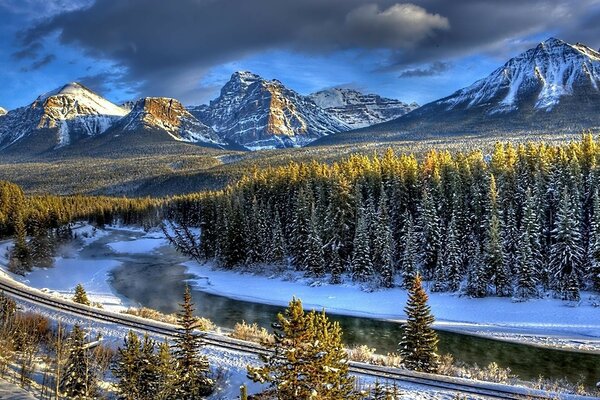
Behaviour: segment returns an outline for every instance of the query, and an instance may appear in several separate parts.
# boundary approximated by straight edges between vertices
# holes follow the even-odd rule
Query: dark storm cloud
[[[23,35],[23,44],[28,45],[56,31],[60,32],[59,39],[62,43],[81,46],[90,56],[112,60],[127,68],[127,77],[143,82],[145,94],[179,94],[183,91],[192,93],[196,90],[193,86],[207,69],[214,65],[272,49],[285,49],[306,52],[327,52],[343,49],[360,48],[373,49],[416,45],[422,40],[449,29],[449,23],[443,16],[429,13],[425,8],[410,4],[398,4],[391,0],[385,0],[374,3],[357,0],[260,0],[256,1],[238,0],[186,0],[167,2],[162,0],[132,1],[97,0],[91,7],[60,14],[35,26]]]
[[[401,78],[424,77],[433,76],[438,75],[446,71],[450,68],[451,64],[447,62],[443,62],[437,61],[424,68],[409,69],[401,72],[399,76]]]
[[[387,51],[389,56],[383,68],[374,69],[424,70],[425,65],[479,52],[494,53],[500,57],[532,44],[516,40],[549,31],[568,40],[591,40],[591,45],[598,47],[600,28],[597,23],[598,0],[549,0],[543,1],[503,0],[417,0],[410,2],[391,0],[185,0],[174,1],[154,0],[98,0],[91,6],[59,14],[38,24],[23,34],[23,46],[33,45],[53,32],[59,32],[59,40],[64,44],[80,46],[91,57],[111,60],[123,68],[125,80],[141,83],[141,93],[149,95],[173,95],[185,100],[199,95],[205,88],[198,87],[198,81],[210,67],[273,49],[310,53],[329,53],[341,50]],[[588,21],[584,38],[577,38],[576,28],[581,20]]]
[[[37,60],[30,65],[26,67],[21,68],[21,71],[25,72],[38,70],[39,69],[49,64],[55,60],[56,59],[56,55],[52,54],[47,54],[47,55]]]

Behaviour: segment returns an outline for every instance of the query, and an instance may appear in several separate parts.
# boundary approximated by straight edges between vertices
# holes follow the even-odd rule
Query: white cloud
[[[369,4],[356,8],[348,13],[346,19],[346,27],[360,45],[400,48],[413,46],[423,39],[435,35],[436,31],[450,29],[450,24],[447,18],[438,14],[432,14],[422,7],[409,3],[393,5],[382,11],[377,4]]]

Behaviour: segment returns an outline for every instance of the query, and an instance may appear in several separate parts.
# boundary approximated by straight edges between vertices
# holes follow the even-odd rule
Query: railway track
[[[349,362],[349,368],[352,373],[363,376],[377,378],[382,381],[395,382],[403,382],[468,395],[474,395],[487,398],[516,400],[531,399],[553,399],[576,400],[593,399],[592,397],[564,394],[498,384],[417,372],[356,362]],[[0,278],[0,290],[18,300],[23,300],[51,309],[76,315],[78,317],[105,323],[112,323],[134,330],[160,335],[171,338],[177,334],[177,328],[171,325],[138,317],[116,313],[79,304],[66,300],[58,299],[40,291],[4,278]],[[254,355],[262,355],[269,354],[269,350],[257,344],[236,339],[213,333],[206,333],[203,340],[207,345],[221,349]]]

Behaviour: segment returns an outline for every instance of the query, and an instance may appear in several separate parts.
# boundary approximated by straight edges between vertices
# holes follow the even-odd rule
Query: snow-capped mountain
[[[447,109],[469,109],[483,106],[488,113],[505,113],[517,110],[524,103],[528,103],[538,110],[550,111],[568,96],[574,96],[591,91],[598,92],[600,81],[600,53],[582,44],[572,45],[555,38],[551,38],[510,60],[487,77],[466,88],[458,91],[449,97],[438,102],[447,105]]]
[[[255,74],[248,72],[235,72],[222,89],[219,97],[206,106],[188,108],[199,120],[213,128],[223,138],[251,149],[302,146],[320,137],[349,129],[348,125],[326,112],[311,99],[285,87],[282,83],[276,80],[268,81]]]
[[[2,116],[6,114],[7,114],[7,112],[4,108],[0,107],[0,116]]]
[[[418,107],[417,103],[408,104],[396,99],[384,98],[375,94],[365,94],[353,89],[339,88],[333,88],[314,93],[309,96],[317,105],[352,128],[360,128],[392,120],[410,112]]]
[[[127,114],[127,111],[96,94],[78,83],[69,83],[69,84],[40,96],[28,106],[9,111],[0,121],[0,150],[27,139],[36,140],[37,144],[50,148],[56,148],[65,146],[79,139],[100,134],[105,131],[117,120]]]
[[[202,123],[186,110],[186,108],[178,101],[172,98],[152,97],[148,97],[139,100],[134,104],[129,114],[118,122],[112,130],[118,132],[125,131],[154,130],[165,131],[175,140],[193,143],[201,143],[224,144],[212,129]]]
[[[578,134],[585,130],[600,130],[600,52],[582,44],[570,44],[558,39],[551,38],[513,58],[485,78],[444,98],[427,104],[395,120],[349,133],[319,140],[317,146],[335,143],[394,139],[410,135],[416,138],[431,135],[451,135],[476,134],[495,135],[509,133],[513,134],[570,133]]]

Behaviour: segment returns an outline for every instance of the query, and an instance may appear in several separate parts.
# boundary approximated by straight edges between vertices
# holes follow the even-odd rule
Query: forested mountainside
[[[527,299],[551,292],[566,300],[579,300],[580,290],[600,290],[600,206],[599,181],[600,144],[588,134],[579,142],[555,146],[539,143],[517,145],[497,144],[490,158],[479,151],[453,153],[431,150],[421,162],[412,155],[397,155],[391,150],[382,156],[350,156],[347,160],[331,165],[319,163],[292,163],[284,167],[258,170],[226,190],[189,196],[178,201],[176,219],[185,226],[202,226],[200,242],[179,240],[180,248],[200,258],[215,259],[226,269],[243,264],[259,267],[266,263],[289,266],[312,276],[329,276],[333,283],[341,282],[344,277],[373,286],[392,287],[398,274],[405,286],[418,271],[437,291],[463,291],[474,297],[494,295]]]

